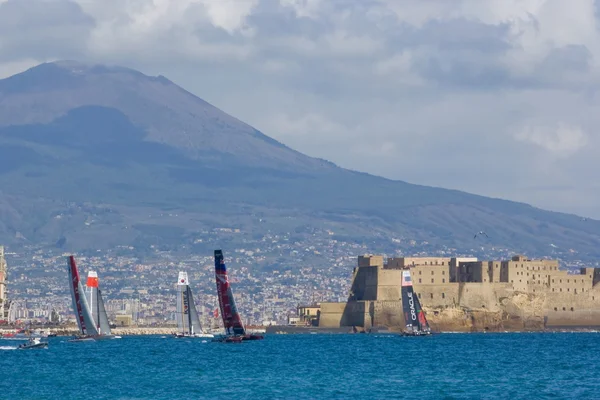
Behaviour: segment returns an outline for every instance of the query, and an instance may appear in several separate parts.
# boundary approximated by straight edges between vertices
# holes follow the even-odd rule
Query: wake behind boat
[[[122,338],[119,336],[112,335],[101,292],[98,286],[98,277],[95,271],[90,271],[88,275],[87,285],[87,292],[84,288],[80,280],[80,275],[73,256],[68,256],[68,273],[70,281],[70,287],[74,310],[76,315],[76,319],[80,333],[76,338],[69,340],[70,342],[91,341],[115,339]]]
[[[203,333],[197,311],[194,301],[187,274],[187,272],[180,271],[179,273],[177,285],[177,306],[176,314],[178,330],[174,335],[177,338],[213,338],[214,334]]]
[[[244,341],[265,339],[263,335],[248,334],[245,329],[238,311],[229,281],[223,254],[221,250],[214,251],[216,281],[217,291],[221,313],[225,330],[225,336],[217,337],[212,341],[230,343],[240,343]]]
[[[410,271],[405,269],[402,273],[402,284],[401,289],[403,310],[405,322],[405,329],[402,333],[402,336],[422,336],[431,335],[432,333],[420,304],[418,296],[414,293]]]

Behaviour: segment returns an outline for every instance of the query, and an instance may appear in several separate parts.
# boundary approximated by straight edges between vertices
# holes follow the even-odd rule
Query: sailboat
[[[179,272],[177,287],[177,308],[176,315],[178,331],[173,335],[178,338],[190,337],[199,338],[213,338],[214,335],[202,332],[200,322],[195,305],[187,274],[186,272]]]
[[[418,336],[431,335],[431,330],[421,307],[418,297],[414,292],[411,276],[409,270],[402,270],[402,284],[401,289],[403,310],[405,323],[405,329],[402,333],[403,336]]]
[[[217,292],[221,314],[223,321],[225,332],[224,336],[215,339],[215,341],[226,342],[239,342],[251,340],[260,340],[265,338],[261,335],[247,334],[236,305],[232,290],[229,282],[223,254],[221,250],[215,250],[214,255]]]
[[[111,333],[101,293],[98,287],[98,278],[96,273],[91,270],[88,278],[87,285],[88,291],[85,290],[81,282],[79,272],[73,256],[68,256],[68,266],[67,266],[70,283],[71,296],[78,326],[80,335],[70,341],[91,341],[109,339],[116,339],[121,337],[110,334]]]

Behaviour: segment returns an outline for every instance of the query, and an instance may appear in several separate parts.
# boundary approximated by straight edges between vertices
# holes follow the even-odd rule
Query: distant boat
[[[213,338],[214,334],[204,333],[202,331],[200,321],[198,316],[189,282],[188,277],[186,272],[179,272],[177,287],[177,309],[176,314],[178,330],[174,336],[178,338]]]
[[[67,266],[70,283],[71,296],[78,326],[80,334],[74,339],[69,341],[90,341],[121,338],[118,336],[112,335],[101,293],[98,287],[98,278],[96,273],[92,271],[89,273],[87,285],[89,290],[85,291],[81,282],[79,273],[73,256],[68,256],[68,266]]]
[[[43,341],[38,337],[30,337],[26,343],[21,344],[16,348],[19,349],[26,349],[43,348],[47,348],[48,346],[48,342]]]
[[[225,335],[215,339],[213,341],[238,343],[243,341],[264,339],[264,336],[260,335],[248,334],[245,329],[238,311],[229,281],[223,254],[221,250],[214,250],[216,284],[221,314],[225,330]]]
[[[403,336],[420,336],[431,335],[431,330],[421,307],[418,297],[414,292],[411,276],[409,270],[402,270],[402,284],[401,289],[403,310],[405,322],[405,329],[402,333]]]

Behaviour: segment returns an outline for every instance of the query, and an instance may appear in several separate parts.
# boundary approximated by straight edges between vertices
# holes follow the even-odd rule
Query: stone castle
[[[414,286],[432,328],[439,331],[481,331],[530,330],[600,327],[600,268],[581,268],[578,274],[571,274],[558,268],[558,260],[531,260],[520,254],[507,261],[479,261],[474,258],[388,258],[387,263],[382,256],[360,256],[354,270],[348,301],[343,303],[321,303],[318,322],[319,327],[330,328],[349,326],[367,328],[383,326],[393,329],[401,329],[404,325],[401,298],[401,271],[406,268],[410,269]]]

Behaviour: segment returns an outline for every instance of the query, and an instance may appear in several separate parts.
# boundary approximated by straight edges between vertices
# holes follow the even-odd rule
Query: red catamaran
[[[216,282],[218,298],[225,331],[225,335],[219,338],[215,338],[214,341],[225,342],[239,342],[251,340],[259,340],[265,338],[261,335],[247,334],[238,311],[229,281],[223,254],[221,250],[215,250],[214,252]]]

